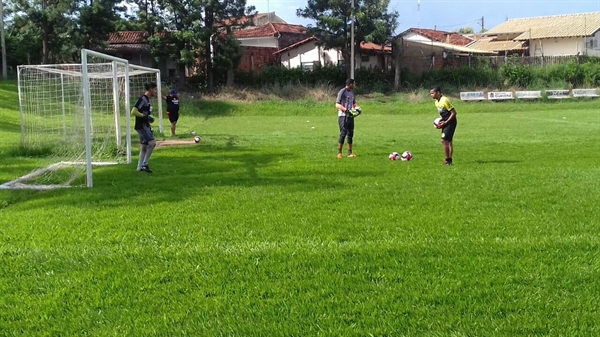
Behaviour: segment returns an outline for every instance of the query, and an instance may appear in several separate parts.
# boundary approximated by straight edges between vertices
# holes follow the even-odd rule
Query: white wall
[[[530,48],[530,56],[542,56],[542,52],[544,56],[554,56],[575,55],[579,52],[582,56],[586,51],[585,43],[586,39],[582,37],[578,37],[576,38],[556,38],[537,40],[531,40],[529,48]]]
[[[323,65],[331,64],[336,66],[340,60],[345,60],[339,51],[332,49],[327,50],[322,47],[318,47],[316,41],[312,41],[292,49],[281,53],[281,64],[287,68],[295,68],[300,67],[302,63],[319,62]],[[378,61],[380,57],[375,55],[364,55],[369,60],[363,62],[361,54],[357,54],[355,58],[355,64],[356,68],[365,67],[365,68],[376,67],[380,67],[385,66]]]
[[[254,47],[261,47],[278,48],[278,42],[277,38],[273,36],[273,37],[248,38],[238,38],[237,40],[240,42],[241,46]]]
[[[414,32],[410,32],[402,36],[403,40],[414,41],[431,42],[431,39],[429,39],[417,33]]]

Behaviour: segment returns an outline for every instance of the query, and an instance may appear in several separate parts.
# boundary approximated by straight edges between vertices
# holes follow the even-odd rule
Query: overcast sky
[[[600,0],[463,0],[419,0],[400,0],[391,0],[389,9],[398,11],[400,15],[399,20],[399,27],[395,33],[399,33],[410,28],[423,28],[453,31],[463,27],[471,27],[478,33],[481,29],[481,18],[486,29],[490,29],[508,19],[541,16],[582,13],[589,12],[600,12]],[[276,15],[291,24],[300,24],[306,26],[314,22],[296,16],[296,9],[306,7],[307,0],[247,0],[249,5],[254,5],[259,12],[275,11]],[[348,0],[349,6],[352,0]]]

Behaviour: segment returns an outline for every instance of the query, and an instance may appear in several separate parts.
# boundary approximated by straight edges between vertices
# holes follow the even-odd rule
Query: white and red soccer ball
[[[443,120],[441,119],[443,118],[439,117],[435,119],[433,123],[433,125],[436,129],[438,126],[438,124]]]
[[[395,161],[395,160],[410,161],[413,157],[412,153],[409,151],[405,151],[401,154],[400,154],[397,152],[393,152],[389,155],[389,159]]]

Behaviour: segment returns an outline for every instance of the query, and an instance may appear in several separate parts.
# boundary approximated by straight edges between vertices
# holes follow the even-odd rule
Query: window
[[[361,62],[369,62],[370,58],[369,55],[361,55]]]
[[[176,69],[168,69],[168,76],[171,77],[175,77],[176,75]]]
[[[320,62],[316,61],[312,62],[302,62],[301,66],[303,70],[307,70],[311,71],[315,69],[316,67],[320,65]]]

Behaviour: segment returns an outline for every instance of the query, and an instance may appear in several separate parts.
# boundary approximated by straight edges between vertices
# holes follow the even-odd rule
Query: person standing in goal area
[[[156,96],[157,86],[155,83],[147,83],[145,86],[145,91],[144,95],[140,96],[136,103],[132,109],[131,113],[135,118],[135,129],[139,134],[141,146],[140,151],[140,155],[137,168],[138,171],[143,171],[148,173],[152,173],[152,171],[149,167],[148,163],[156,144],[150,124],[154,122],[154,118],[152,112],[151,98]]]
[[[337,158],[342,158],[342,155],[344,140],[347,140],[348,152],[348,157],[352,158],[356,157],[352,149],[354,126],[354,117],[360,114],[360,109],[354,110],[356,107],[356,102],[353,90],[355,87],[355,79],[348,79],[346,82],[346,86],[340,90],[337,96],[336,105],[335,105],[338,110],[338,121],[340,132],[338,144],[338,151]]]
[[[163,99],[165,99],[167,104],[167,113],[171,126],[172,137],[176,137],[176,125],[178,121],[179,117],[179,99],[177,90],[173,89],[168,96],[164,96]]]

